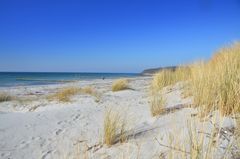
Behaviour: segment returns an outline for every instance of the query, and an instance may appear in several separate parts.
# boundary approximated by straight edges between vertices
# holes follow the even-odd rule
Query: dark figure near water
[[[105,80],[105,77],[102,77],[103,80]]]

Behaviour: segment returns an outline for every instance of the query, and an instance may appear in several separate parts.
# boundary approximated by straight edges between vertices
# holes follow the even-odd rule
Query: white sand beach
[[[194,0],[183,1],[175,0],[75,0],[0,0],[0,159],[240,159],[240,0]]]
[[[7,88],[0,88],[0,91],[8,93],[18,98],[15,100],[0,103],[0,158],[5,159],[47,159],[104,158],[138,159],[160,158],[168,155],[169,149],[169,134],[172,134],[180,140],[186,139],[188,123],[196,123],[197,127],[203,125],[205,133],[209,133],[213,128],[210,120],[202,123],[196,115],[197,110],[189,107],[192,101],[192,97],[182,98],[182,82],[178,83],[169,89],[166,88],[165,93],[167,101],[166,109],[170,109],[164,114],[156,117],[152,117],[149,109],[149,88],[152,77],[137,77],[129,79],[129,85],[131,89],[124,90],[116,92],[111,92],[112,79],[83,81],[72,83],[54,85],[32,86],[23,86]],[[127,122],[127,131],[128,138],[126,142],[122,143],[117,143],[111,146],[106,146],[103,142],[103,123],[105,111],[110,108],[123,114]],[[93,96],[80,93],[72,97],[71,102],[63,103],[54,100],[48,101],[47,96],[55,92],[61,88],[70,87],[81,87],[90,86],[100,94],[99,101]],[[224,118],[223,126],[229,130],[234,127],[234,123],[232,119]],[[224,152],[223,148],[219,148],[215,154],[217,159]],[[227,141],[223,140],[222,147],[227,146]],[[231,132],[226,132],[227,136],[231,136]]]

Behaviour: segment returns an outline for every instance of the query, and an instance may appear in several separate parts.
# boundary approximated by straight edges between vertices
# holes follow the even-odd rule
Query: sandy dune
[[[165,93],[167,100],[167,113],[158,117],[152,117],[149,110],[149,94],[148,89],[151,77],[139,77],[130,79],[130,85],[131,89],[112,93],[111,89],[112,79],[100,80],[84,81],[73,83],[43,86],[30,86],[10,88],[1,88],[1,90],[9,93],[23,100],[18,100],[0,103],[0,158],[7,159],[21,159],[25,158],[30,159],[37,158],[44,159],[57,158],[55,159],[76,158],[147,158],[158,158],[169,150],[168,148],[160,145],[160,143],[168,145],[169,134],[176,134],[182,139],[186,138],[186,126],[189,121],[194,122],[199,122],[199,118],[195,117],[196,110],[188,107],[191,102],[191,98],[182,99],[181,94],[182,90],[181,82],[174,86],[170,91],[166,89]],[[121,143],[108,147],[102,144],[104,112],[109,108],[124,112],[123,113],[128,122],[128,141],[125,143]],[[73,97],[71,103],[60,103],[56,101],[47,101],[46,95],[56,92],[58,89],[67,86],[76,86],[78,87],[91,86],[101,94],[100,101],[96,101],[95,97],[90,95],[80,94]],[[213,127],[209,121],[204,124],[206,132]],[[233,123],[230,118],[226,122],[226,127],[231,127]],[[218,154],[221,155],[221,149]]]

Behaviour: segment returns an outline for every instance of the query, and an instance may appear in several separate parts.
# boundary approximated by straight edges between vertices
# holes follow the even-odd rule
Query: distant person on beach
[[[103,80],[105,80],[105,77],[102,77]]]

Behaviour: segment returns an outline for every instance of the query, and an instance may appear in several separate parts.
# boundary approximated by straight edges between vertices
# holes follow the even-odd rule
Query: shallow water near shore
[[[29,85],[39,85],[54,84],[70,82],[81,80],[103,79],[109,79],[107,78],[115,79],[113,78],[132,77],[136,77],[140,75],[136,73],[67,73],[61,72],[63,73],[57,72],[29,72],[0,72],[0,87],[22,86]]]

